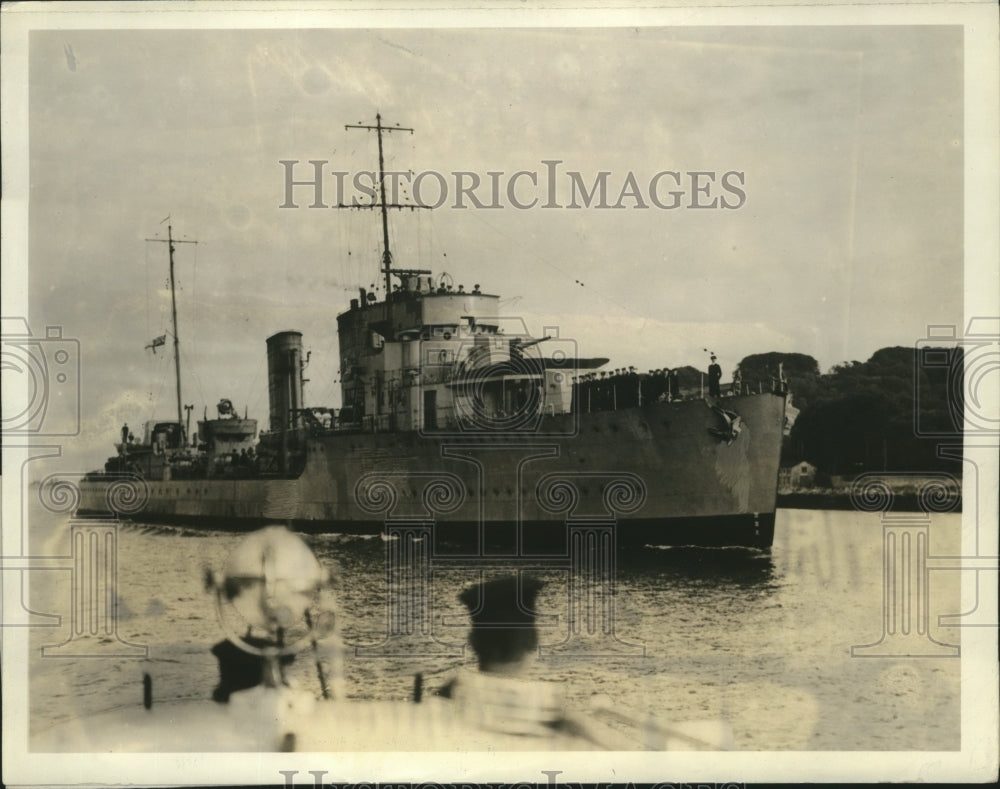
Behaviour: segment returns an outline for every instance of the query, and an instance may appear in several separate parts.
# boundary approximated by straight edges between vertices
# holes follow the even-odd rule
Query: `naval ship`
[[[620,544],[772,546],[778,473],[786,406],[786,382],[734,382],[709,393],[699,386],[682,388],[667,372],[601,371],[610,360],[581,356],[574,343],[552,331],[533,337],[523,320],[501,315],[499,294],[454,285],[428,270],[396,268],[389,245],[388,208],[385,198],[382,135],[389,130],[378,115],[372,129],[378,132],[381,201],[364,207],[381,208],[383,296],[362,288],[338,318],[341,407],[310,406],[303,402],[305,355],[300,331],[282,331],[266,339],[269,399],[267,430],[223,399],[213,419],[206,412],[193,434],[181,416],[180,356],[175,303],[172,315],[177,397],[176,418],[146,422],[136,437],[125,428],[105,469],[88,474],[80,486],[78,516],[111,515],[143,522],[247,530],[278,521],[302,532],[376,534],[395,524],[430,525],[436,551],[461,544],[460,551],[517,555],[527,551],[565,550],[568,524],[606,524]],[[176,240],[168,227],[171,293]]]

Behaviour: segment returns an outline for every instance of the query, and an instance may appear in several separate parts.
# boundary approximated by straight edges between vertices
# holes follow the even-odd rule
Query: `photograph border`
[[[342,27],[347,28],[450,27],[569,27],[871,25],[959,25],[964,28],[965,116],[965,317],[1000,315],[1000,244],[997,233],[1000,114],[998,103],[998,18],[993,2],[955,2],[849,5],[782,3],[753,7],[679,3],[657,7],[612,3],[551,3],[530,8],[519,2],[476,5],[436,2],[390,8],[374,3],[180,2],[79,3],[14,3],[3,6],[1,104],[3,108],[2,315],[27,316],[28,266],[28,39],[33,30],[98,29]],[[990,781],[996,778],[998,739],[997,626],[963,628],[961,679],[961,751],[952,752],[776,752],[572,754],[519,752],[513,761],[507,754],[363,753],[329,754],[41,754],[28,752],[28,632],[24,627],[3,627],[3,781],[8,785],[68,785],[126,783],[134,785],[275,784],[284,781],[282,771],[298,770],[295,780],[312,786],[311,770],[326,771],[323,782],[516,781],[545,785],[554,771],[557,781],[779,781],[845,782],[845,768],[853,781]],[[2,555],[4,607],[20,599],[22,542],[21,467],[32,454],[61,452],[59,441],[3,438]],[[997,458],[988,454],[979,469],[978,508],[987,518],[977,523],[975,506],[963,509],[963,553],[967,558],[981,556],[984,544],[997,550]],[[961,573],[963,611],[977,607],[988,621],[997,622],[997,598],[979,598],[978,572]],[[4,379],[4,399],[18,395]]]

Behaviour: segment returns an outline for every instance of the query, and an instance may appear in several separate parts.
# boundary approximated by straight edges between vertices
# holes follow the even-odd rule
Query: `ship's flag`
[[[156,351],[156,348],[162,346],[166,345],[166,335],[161,335],[161,336],[154,338],[150,344],[146,346],[146,349],[152,349],[155,355]]]

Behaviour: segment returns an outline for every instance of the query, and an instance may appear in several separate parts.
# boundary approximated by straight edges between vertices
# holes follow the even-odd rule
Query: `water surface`
[[[772,550],[647,547],[619,553],[613,607],[614,639],[597,637],[589,654],[562,654],[568,635],[568,575],[564,569],[542,569],[537,573],[547,582],[537,602],[542,651],[530,671],[537,677],[564,681],[572,704],[585,708],[595,694],[605,694],[621,707],[674,720],[727,718],[735,731],[737,748],[753,750],[948,750],[960,747],[960,662],[957,658],[851,657],[851,646],[878,642],[884,633],[882,527],[878,513],[781,510]],[[221,636],[212,596],[203,590],[203,568],[220,568],[239,535],[130,523],[119,530],[118,637],[148,647],[147,659],[41,657],[40,647],[69,639],[69,616],[60,627],[33,629],[29,696],[31,733],[78,715],[141,703],[143,672],[152,674],[156,699],[209,698],[218,676],[210,648]],[[355,648],[380,644],[388,631],[386,544],[381,538],[321,535],[306,538],[323,562],[337,567],[340,634],[347,646],[343,680],[349,697],[377,699],[409,699],[415,672],[423,673],[428,690],[443,684],[457,667],[472,663],[471,651],[463,649],[469,622],[456,594],[479,577],[476,569],[433,566],[430,655],[403,648],[388,656],[355,654]],[[929,577],[930,636],[941,642],[959,644],[959,628],[937,626],[937,615],[959,611],[958,572],[931,572]],[[37,611],[66,614],[70,606],[70,573],[56,569],[31,574],[30,606]],[[69,553],[67,523],[38,515],[32,525],[33,548],[39,553]],[[960,515],[934,515],[930,540],[931,554],[958,554]],[[311,659],[299,659],[292,674],[303,687],[318,687]]]

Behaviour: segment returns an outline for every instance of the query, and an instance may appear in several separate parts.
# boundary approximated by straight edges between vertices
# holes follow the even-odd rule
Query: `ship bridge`
[[[378,301],[364,289],[360,289],[359,297],[350,301],[350,309],[337,317],[341,352],[371,340],[365,333],[378,334],[382,341],[396,341],[435,338],[451,339],[463,326],[471,333],[497,333],[500,325],[498,306],[499,297],[474,290],[470,292],[433,288],[428,277],[412,277],[420,283],[404,281],[407,286],[395,290],[385,301]]]
[[[480,292],[478,285],[471,291],[433,285],[428,272],[402,272],[401,285],[380,302],[362,288],[348,310],[338,316],[343,406],[341,421],[366,429],[383,430],[453,429],[472,413],[478,419],[505,419],[514,413],[559,414],[569,412],[575,353],[562,353],[563,367],[542,355],[542,343],[550,338],[532,339],[523,320],[499,316],[499,296]]]

